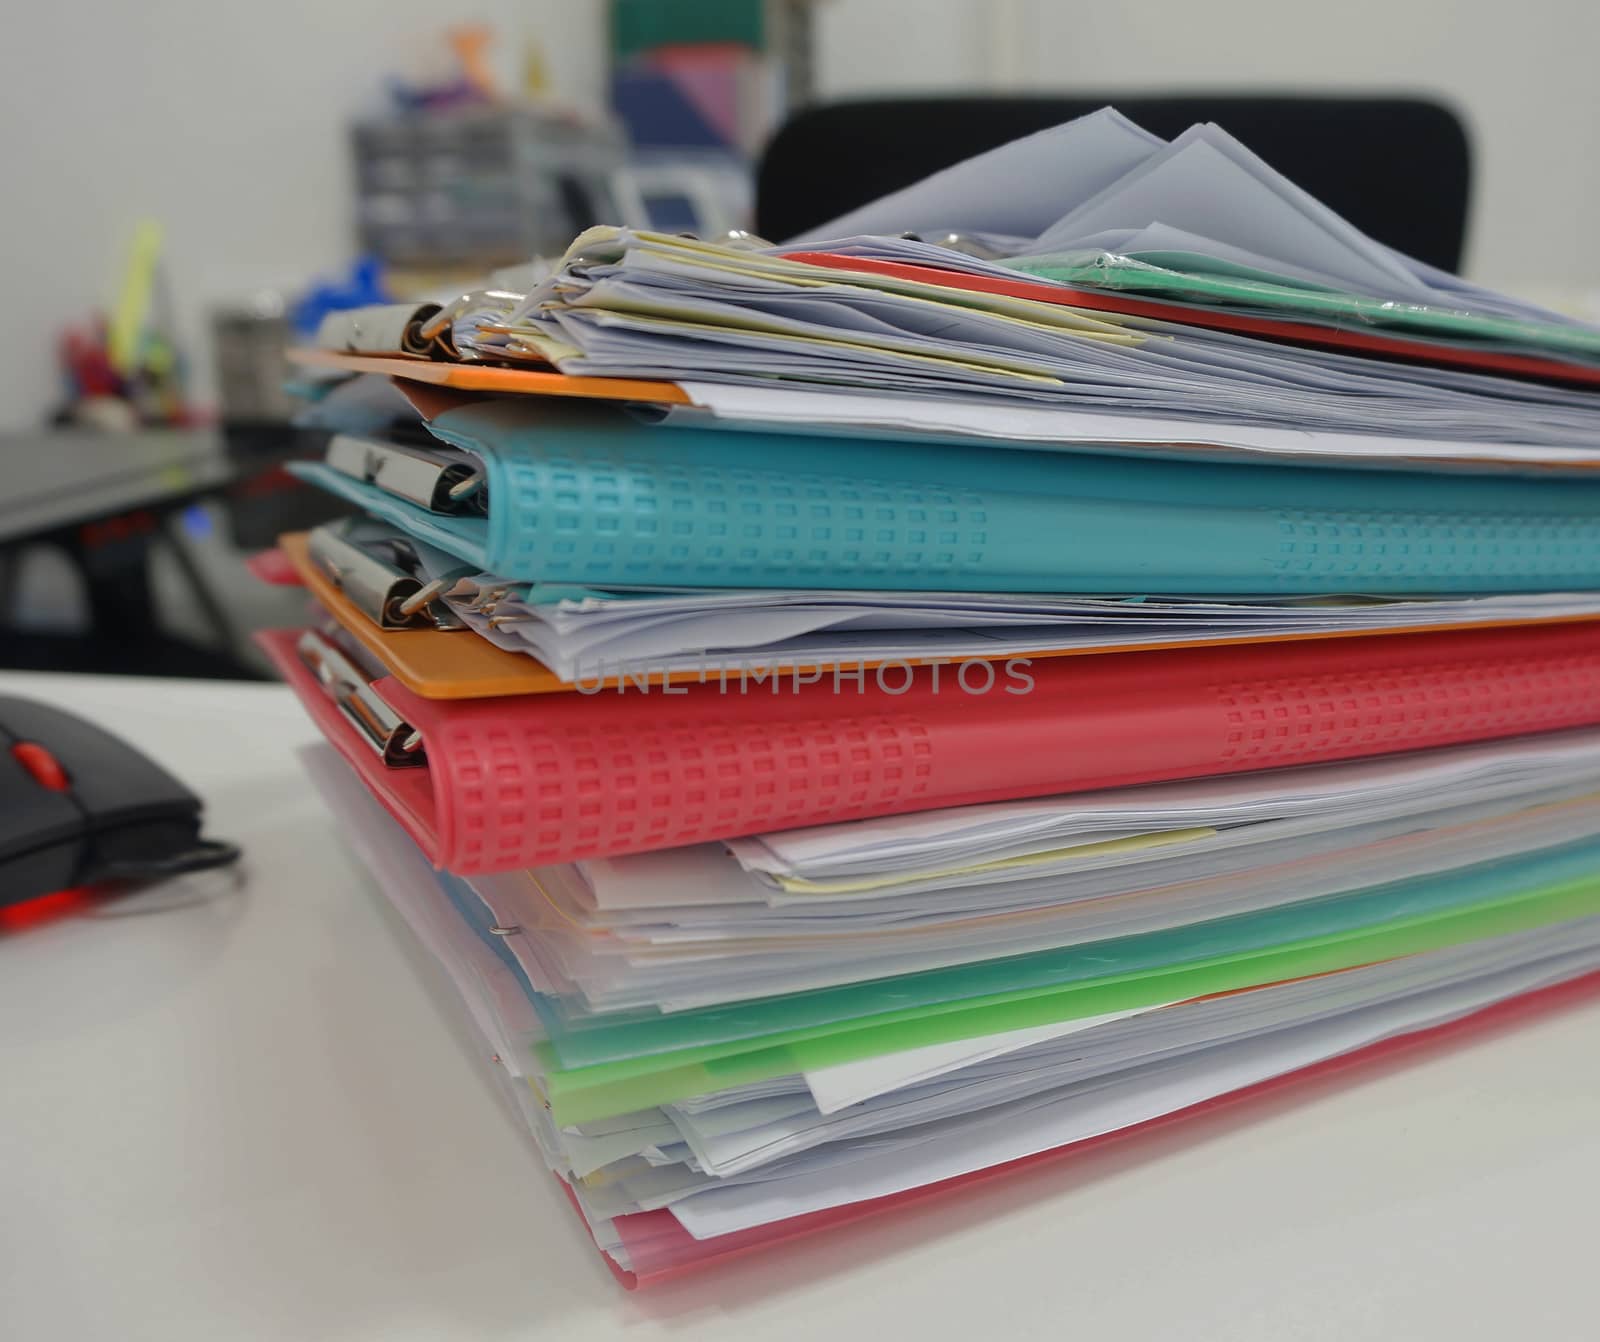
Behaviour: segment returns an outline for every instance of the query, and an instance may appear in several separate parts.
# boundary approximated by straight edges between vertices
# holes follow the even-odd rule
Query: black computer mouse
[[[18,697],[0,696],[0,905],[12,904],[64,889],[121,880],[137,880],[222,864],[237,856],[237,849],[201,839],[201,800],[158,765],[113,734],[56,707]]]

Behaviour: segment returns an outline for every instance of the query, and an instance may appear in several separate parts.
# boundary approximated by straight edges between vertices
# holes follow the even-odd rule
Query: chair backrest
[[[779,242],[964,158],[1111,103],[1154,134],[1171,139],[1195,122],[1212,121],[1229,131],[1282,173],[1372,236],[1410,256],[1451,271],[1458,267],[1463,249],[1470,183],[1470,150],[1465,128],[1456,113],[1440,102],[1412,97],[1189,95],[1155,97],[1110,95],[1071,98],[962,96],[851,101],[803,109],[778,131],[762,158],[757,183],[757,232]]]

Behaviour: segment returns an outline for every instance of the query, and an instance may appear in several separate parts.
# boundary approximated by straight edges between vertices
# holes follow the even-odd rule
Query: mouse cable
[[[97,880],[140,882],[168,878],[230,865],[239,859],[242,850],[235,844],[221,841],[201,839],[186,852],[159,860],[115,863],[97,871]]]

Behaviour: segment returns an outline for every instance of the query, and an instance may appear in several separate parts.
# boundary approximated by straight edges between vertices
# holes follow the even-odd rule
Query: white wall
[[[580,104],[598,105],[604,86],[603,0],[276,0],[246,4],[211,0],[10,0],[0,59],[0,300],[26,320],[0,332],[0,429],[34,423],[55,398],[54,332],[112,300],[133,223],[146,215],[163,219],[180,332],[199,357],[207,307],[262,285],[293,285],[342,265],[352,250],[345,120],[381,105],[384,74],[413,67],[447,25],[476,17],[496,24],[513,64],[525,34],[539,37],[557,90]],[[1593,74],[1600,43],[1600,5],[1590,0],[1342,0],[1311,6],[1272,0],[1096,0],[818,0],[818,74],[822,95],[1010,86],[1086,92],[1185,88],[1422,90],[1443,94],[1465,111],[1474,135],[1479,177],[1467,268],[1488,281],[1593,286],[1600,278],[1590,240],[1600,223],[1600,86]]]
[[[819,80],[824,96],[935,89],[956,84],[1085,93],[1225,88],[1240,91],[1375,90],[1440,94],[1465,116],[1474,142],[1476,187],[1465,269],[1489,283],[1591,286],[1600,280],[1600,79],[1600,5],[1589,0],[1332,0],[1314,5],[1268,0],[1096,0],[823,0],[819,30]]]
[[[10,0],[0,52],[0,301],[27,323],[0,333],[0,430],[34,425],[58,397],[54,342],[57,329],[113,302],[134,224],[145,216],[162,220],[179,335],[201,363],[208,307],[263,286],[300,287],[310,276],[342,269],[353,251],[346,121],[355,114],[381,109],[386,74],[425,68],[441,49],[441,33],[454,22],[493,21],[509,66],[519,66],[522,35],[537,34],[556,90],[592,104],[601,96],[605,65],[599,0],[519,0],[514,6],[485,0],[193,0]]]

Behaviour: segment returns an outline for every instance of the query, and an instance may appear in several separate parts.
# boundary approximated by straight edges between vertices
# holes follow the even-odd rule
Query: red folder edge
[[[440,866],[440,839],[437,826],[440,809],[434,791],[433,771],[428,768],[398,769],[385,766],[377,753],[358,736],[333,700],[328,697],[310,669],[301,660],[296,651],[300,630],[269,630],[256,633],[253,640],[262,648],[327,741],[331,744],[435,866]]]
[[[682,700],[626,692],[585,707],[566,695],[442,702],[422,700],[389,677],[373,682],[375,691],[425,738],[427,768],[387,769],[299,661],[294,631],[268,631],[257,638],[324,731],[436,864],[466,875],[636,852],[808,824],[1380,754],[1592,724],[1600,718],[1600,626],[1592,624],[1281,645],[1278,649],[1229,648],[1044,660],[1030,669],[1044,703],[990,696],[940,705],[929,676],[894,694],[876,691],[838,703],[823,684],[762,702],[697,686]],[[1017,754],[1025,726],[1040,749],[1025,770]]]
[[[300,576],[283,550],[275,546],[252,554],[246,560],[246,569],[256,580],[272,586],[293,587],[303,586]]]

